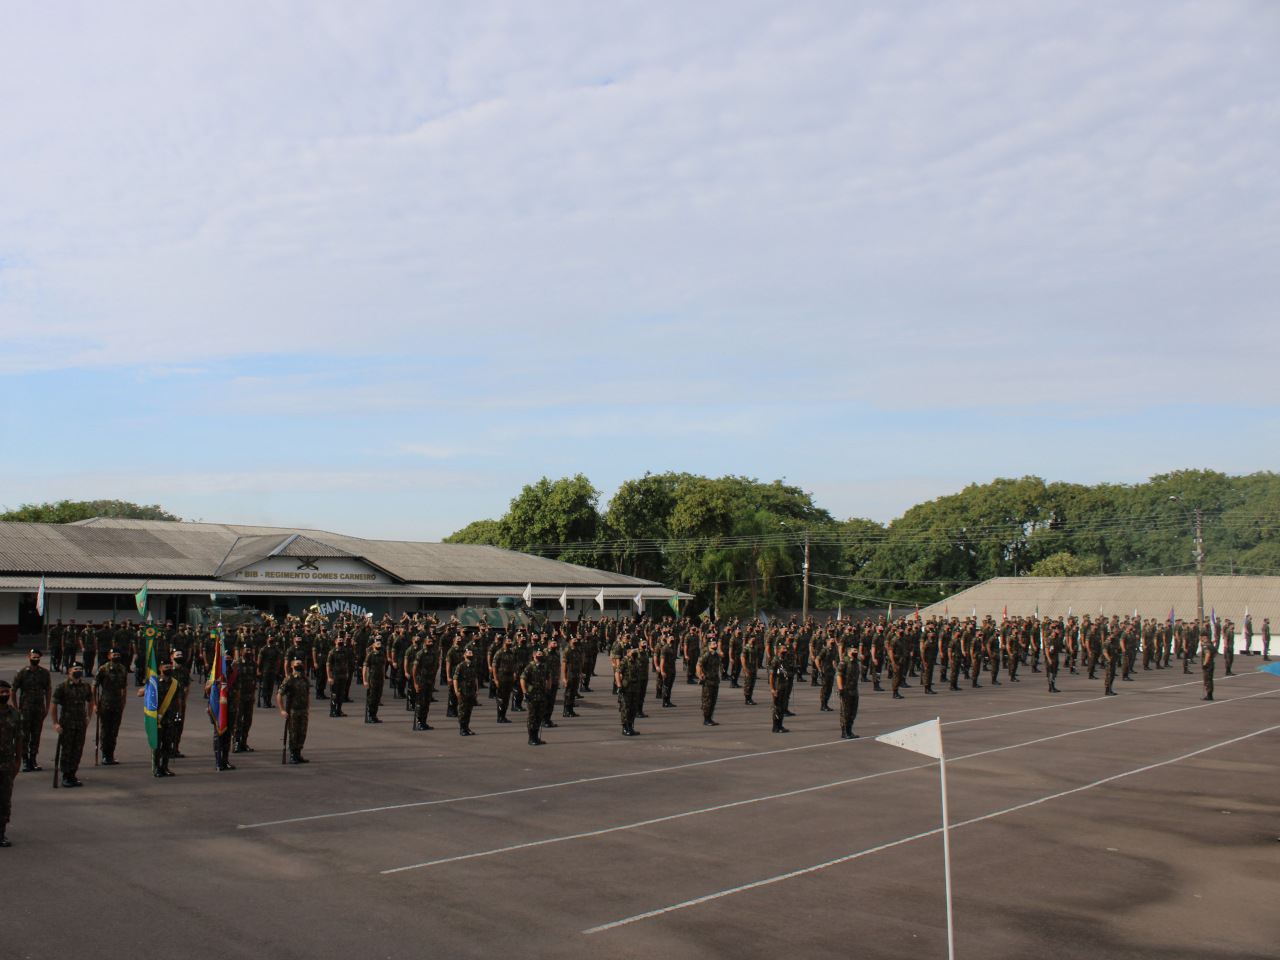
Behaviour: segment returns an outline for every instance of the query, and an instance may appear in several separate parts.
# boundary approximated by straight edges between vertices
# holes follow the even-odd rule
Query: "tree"
[[[512,500],[509,511],[499,522],[500,543],[504,547],[542,555],[553,556],[570,563],[593,564],[596,560],[596,550],[591,544],[596,540],[600,522],[597,508],[599,493],[584,475],[578,474],[571,478],[562,478],[553,482],[544,477],[535,484],[525,486],[519,495]],[[559,544],[574,544],[570,549],[558,549]]]
[[[500,522],[490,519],[486,519],[472,522],[462,529],[443,539],[443,543],[499,545],[501,541]]]
[[[1040,560],[1031,567],[1028,575],[1039,577],[1071,577],[1096,576],[1101,572],[1099,563],[1096,558],[1079,558],[1065,550]]]
[[[6,509],[0,516],[0,521],[37,522],[42,523],[70,523],[97,517],[169,521],[178,522],[181,518],[165,511],[157,504],[143,505],[117,500],[74,501],[63,500],[38,504],[23,504],[14,509]]]

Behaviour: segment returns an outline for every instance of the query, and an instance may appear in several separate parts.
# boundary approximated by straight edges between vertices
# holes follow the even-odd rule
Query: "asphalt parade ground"
[[[771,734],[767,696],[748,708],[737,689],[722,685],[717,727],[702,726],[696,687],[677,682],[674,710],[649,700],[636,738],[622,738],[607,679],[598,677],[576,720],[559,718],[541,748],[527,745],[522,713],[498,727],[491,701],[480,700],[469,739],[433,705],[434,731],[414,733],[401,701],[386,701],[381,726],[362,723],[362,687],[353,687],[349,719],[330,719],[326,703],[314,702],[304,766],[281,766],[279,713],[258,708],[250,742],[257,752],[233,756],[235,772],[214,772],[207,720],[193,709],[172,780],[152,779],[138,700],[128,706],[115,768],[93,767],[88,746],[79,789],[51,789],[54,735],[46,723],[40,772],[17,777],[10,849],[0,851],[5,887],[0,957],[9,958],[367,958],[923,958],[947,956],[938,764],[873,740],[874,735],[940,716],[948,763],[957,958],[1276,958],[1280,940],[1280,677],[1254,670],[1260,658],[1237,658],[1235,677],[1218,677],[1215,702],[1202,702],[1199,668],[1141,672],[1104,699],[1101,682],[1062,673],[1059,695],[1047,695],[1042,675],[1023,672],[1021,682],[924,696],[914,680],[903,701],[864,689],[853,741],[839,740],[837,713],[818,713],[816,688],[800,683],[786,734]],[[22,665],[9,655],[0,660],[0,677]]]

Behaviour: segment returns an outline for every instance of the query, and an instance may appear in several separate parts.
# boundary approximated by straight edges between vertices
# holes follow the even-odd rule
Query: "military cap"
[[[42,657],[42,652],[34,648],[33,648],[29,652],[29,656]]]
[[[11,689],[11,683],[7,680],[0,679],[0,689],[4,689],[6,690]]]
[[[79,661],[72,661],[69,665],[69,669],[84,669],[84,665]]]

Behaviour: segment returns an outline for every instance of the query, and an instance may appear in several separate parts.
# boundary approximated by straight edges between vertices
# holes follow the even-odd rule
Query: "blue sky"
[[[1126,483],[1185,466],[1241,472],[1276,468],[1280,423],[1273,379],[1280,359],[1280,7],[1266,2],[649,3],[9,4],[0,16],[0,441],[0,503],[95,497],[157,502],[188,518],[307,525],[378,537],[438,538],[476,518],[500,515],[524,482],[583,472],[605,493],[649,469],[788,478],[837,515],[891,519],[913,503],[1002,475]]]

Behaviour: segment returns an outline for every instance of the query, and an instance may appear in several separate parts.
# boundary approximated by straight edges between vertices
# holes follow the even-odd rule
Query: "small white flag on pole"
[[[526,604],[531,604],[532,600],[532,586],[530,582],[526,587],[522,594],[522,596]]]
[[[875,737],[877,741],[926,755],[935,759],[942,759],[943,751],[939,718]]]
[[[637,608],[637,612],[643,613],[644,607],[644,600],[642,592],[638,592],[633,599],[633,601]]]
[[[599,605],[600,609],[603,610],[605,606],[605,592],[603,587],[601,587],[599,592],[594,601]]]
[[[931,757],[939,761],[946,903],[949,960],[954,960],[954,936],[949,831],[949,821],[946,776],[946,766],[941,735],[940,719],[935,719],[875,737],[877,741]]]
[[[560,604],[563,610],[567,613],[568,604],[567,587],[562,589],[562,593],[559,599]]]
[[[36,608],[39,615],[43,616],[45,603],[45,577],[42,575],[38,589],[36,601]]]

